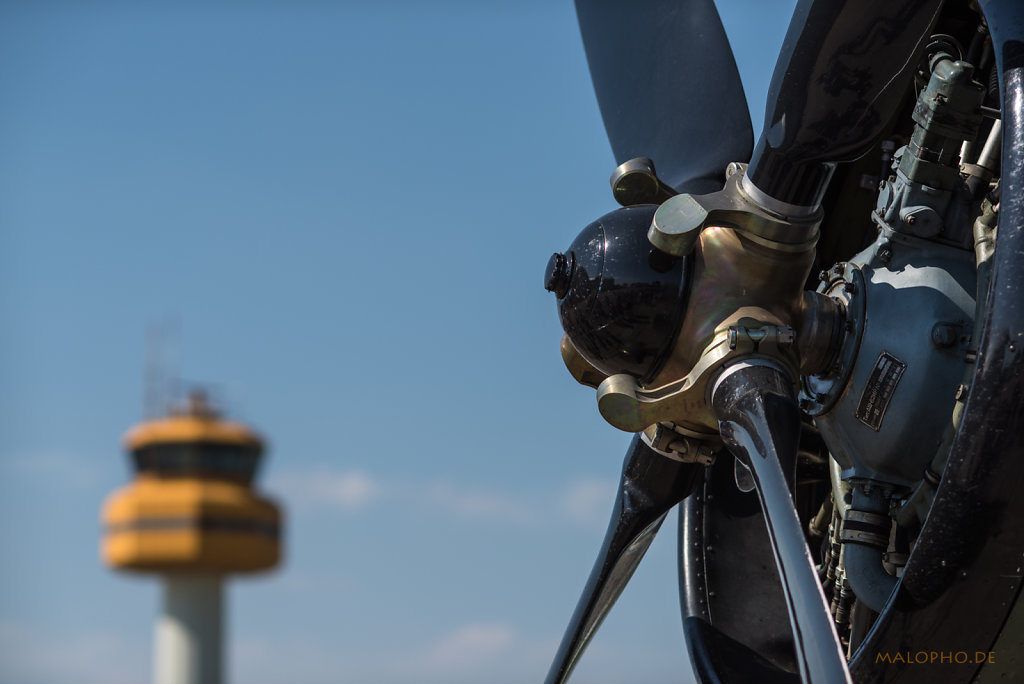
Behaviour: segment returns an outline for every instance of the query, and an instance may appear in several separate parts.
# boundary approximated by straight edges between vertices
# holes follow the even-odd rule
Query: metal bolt
[[[857,293],[857,285],[853,282],[846,282],[843,287],[843,291],[851,295]]]
[[[821,270],[818,275],[819,280],[822,282],[827,282],[829,279],[828,271],[824,270]]]
[[[909,225],[912,225],[916,223],[917,219],[915,215],[910,215],[905,218],[905,223]]]
[[[953,346],[958,338],[958,328],[954,324],[941,322],[934,325],[931,332],[931,339],[934,345],[941,348]]]

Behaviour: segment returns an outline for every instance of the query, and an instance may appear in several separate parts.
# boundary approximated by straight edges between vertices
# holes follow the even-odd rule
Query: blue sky
[[[228,413],[257,427],[272,443],[259,488],[282,501],[287,511],[286,560],[276,574],[232,580],[229,599],[230,679],[247,683],[539,681],[546,670],[600,543],[628,436],[602,423],[591,390],[576,385],[560,363],[555,305],[540,283],[547,256],[566,247],[581,227],[614,206],[606,183],[614,163],[594,99],[571,2],[513,3],[60,3],[4,4],[0,14],[0,315],[6,326],[0,342],[0,527],[0,682],[114,684],[147,680],[158,589],[156,580],[113,574],[98,561],[99,511],[104,497],[128,481],[119,437],[141,417],[146,326],[177,320],[168,362],[185,381],[209,385]],[[679,681],[685,663],[675,589],[674,522],[669,522],[578,669],[574,682]],[[720,5],[759,130],[767,84],[794,3],[746,1]]]

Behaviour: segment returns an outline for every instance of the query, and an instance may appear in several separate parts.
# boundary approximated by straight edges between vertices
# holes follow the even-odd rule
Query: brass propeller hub
[[[664,312],[665,319],[680,319],[674,341],[655,373],[643,378],[628,370],[590,363],[570,330],[562,345],[562,355],[571,373],[581,383],[596,387],[599,411],[611,425],[635,433],[666,421],[695,436],[717,439],[718,423],[710,403],[709,383],[727,366],[741,359],[765,358],[786,371],[795,384],[802,371],[821,365],[842,311],[826,297],[804,290],[814,259],[820,213],[816,210],[788,216],[761,205],[743,189],[741,165],[733,165],[734,171],[721,191],[707,195],[677,195],[664,201],[655,212],[647,236],[656,251],[689,261],[690,271],[686,297],[666,303],[677,310]]]

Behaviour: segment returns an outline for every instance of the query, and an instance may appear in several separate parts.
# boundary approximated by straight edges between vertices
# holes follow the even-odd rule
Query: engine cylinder
[[[820,289],[842,301],[849,314],[850,334],[838,364],[827,373],[804,379],[804,391],[814,406],[815,423],[843,470],[843,478],[879,480],[899,487],[913,487],[934,455],[950,417],[966,360],[970,361],[974,309],[975,276],[972,253],[933,242],[883,231],[883,235]],[[887,262],[878,257],[884,249]]]

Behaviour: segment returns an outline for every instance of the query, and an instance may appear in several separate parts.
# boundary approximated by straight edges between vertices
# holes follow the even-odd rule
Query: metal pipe
[[[971,157],[973,153],[974,145],[974,141],[964,141],[961,146],[960,153],[960,159],[962,164],[971,163]]]
[[[993,172],[998,164],[1001,151],[1001,131],[1002,125],[1001,120],[997,119],[994,122],[981,152],[976,164]]]
[[[835,507],[839,514],[840,518],[844,518],[849,507],[850,484],[842,479],[842,466],[836,461],[834,457],[830,456],[829,461],[829,472],[833,495],[833,500]]]

